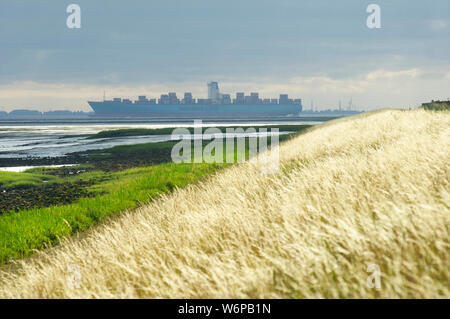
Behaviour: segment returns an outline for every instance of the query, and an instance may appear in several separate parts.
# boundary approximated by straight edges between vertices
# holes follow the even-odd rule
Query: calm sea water
[[[138,120],[96,120],[41,120],[37,121],[27,120],[16,120],[0,121],[0,158],[51,157],[57,157],[64,156],[69,153],[89,150],[110,148],[114,146],[167,141],[172,139],[171,135],[138,136],[95,139],[88,139],[87,136],[106,130],[130,128],[171,128],[193,126],[194,122],[154,122]],[[308,124],[314,125],[323,122],[318,118],[313,120],[304,121],[296,120],[274,122],[269,120],[254,122],[246,121],[208,122],[203,126],[215,126],[219,127],[228,126],[256,127],[265,125]]]

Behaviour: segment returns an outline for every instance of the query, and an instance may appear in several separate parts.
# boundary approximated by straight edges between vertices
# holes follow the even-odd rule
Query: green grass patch
[[[30,172],[24,173],[10,172],[6,172],[0,171],[0,188],[17,189],[21,189],[28,188],[40,185],[44,183],[54,183],[59,182],[57,178],[53,176],[35,173]]]

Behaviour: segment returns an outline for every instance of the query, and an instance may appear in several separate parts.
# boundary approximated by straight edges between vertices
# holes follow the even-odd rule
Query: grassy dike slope
[[[402,111],[389,110],[334,121],[321,126],[280,145],[281,168],[277,174],[262,174],[258,164],[244,164],[232,166],[203,182],[181,189],[131,213],[125,213],[89,231],[81,238],[66,239],[61,246],[40,253],[33,258],[17,261],[15,270],[5,271],[0,275],[0,297],[42,297],[49,298],[96,297],[166,297],[170,298],[215,297],[257,298],[362,297],[450,297],[450,212],[449,208],[450,112]],[[370,289],[366,283],[370,274],[367,270],[369,264],[377,264],[381,271],[381,289]],[[80,288],[71,288],[70,282],[72,265],[77,265],[80,271]]]

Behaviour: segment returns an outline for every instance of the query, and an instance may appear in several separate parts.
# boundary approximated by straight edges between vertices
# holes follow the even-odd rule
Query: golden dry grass
[[[230,167],[202,183],[178,190],[136,211],[126,213],[90,231],[83,237],[65,240],[61,246],[39,253],[36,257],[17,262],[15,271],[4,271],[0,276],[0,297],[53,298],[156,298],[370,298],[374,297],[397,298],[450,298],[450,245],[449,174],[450,112],[434,113],[422,111],[392,111],[388,110],[336,121],[318,127],[280,146],[281,170],[275,175],[262,175],[257,165],[247,163]],[[368,264],[378,264],[381,270],[381,289],[371,289],[366,285]],[[69,285],[71,264],[80,268],[80,289]]]

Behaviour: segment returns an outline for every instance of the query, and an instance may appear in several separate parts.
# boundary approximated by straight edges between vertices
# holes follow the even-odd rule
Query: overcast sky
[[[258,92],[264,97],[277,97],[279,93],[287,93],[292,97],[303,98],[305,108],[309,108],[311,101],[320,109],[337,107],[340,99],[345,106],[352,97],[353,104],[365,109],[384,107],[411,107],[432,99],[447,99],[450,95],[450,0],[421,1],[401,0],[372,1],[350,0],[222,0],[132,0],[126,1],[104,0],[0,0],[0,110],[23,108],[46,110],[55,109],[90,110],[86,100],[102,100],[104,89],[108,98],[119,96],[136,99],[137,95],[155,96],[168,91],[176,91],[179,95],[190,90],[196,97],[206,97],[206,81],[217,80],[222,91],[233,94],[237,91]],[[81,29],[68,29],[66,8],[71,2],[81,6]],[[366,8],[371,2],[381,6],[381,29],[368,29]]]

